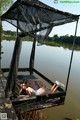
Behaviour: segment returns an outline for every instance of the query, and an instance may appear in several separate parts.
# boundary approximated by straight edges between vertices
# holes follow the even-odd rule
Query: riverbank
[[[54,47],[58,46],[56,47],[62,47],[66,49],[67,49],[67,48],[71,50],[72,48],[72,43],[66,43],[55,41],[41,41],[42,46],[44,44],[50,46],[56,46]],[[16,36],[14,35],[3,35],[2,38],[2,40],[8,40],[9,41],[14,40],[15,41],[16,40]],[[23,41],[33,41],[33,38],[32,38],[28,36],[27,37],[23,37],[22,40]],[[76,50],[80,50],[80,44],[75,44],[74,49]]]

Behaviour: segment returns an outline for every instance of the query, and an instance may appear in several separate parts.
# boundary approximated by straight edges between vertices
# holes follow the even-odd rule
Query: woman
[[[47,91],[47,89],[43,87],[39,88],[38,90],[34,90],[34,89],[28,86],[27,82],[23,82],[25,83],[21,84],[21,88],[19,92],[19,95],[31,95],[29,96],[34,95],[43,95],[47,93],[52,93],[57,92],[55,91],[59,88],[57,87],[61,87],[65,86],[61,83],[57,81],[56,81],[52,87],[51,87],[50,91]]]

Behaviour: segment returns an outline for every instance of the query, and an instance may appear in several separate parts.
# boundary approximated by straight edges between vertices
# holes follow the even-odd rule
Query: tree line
[[[58,36],[57,34],[52,37],[48,37],[48,41],[51,42],[61,43],[65,44],[63,43],[68,44],[72,44],[74,40],[75,38],[75,41],[76,39],[75,44],[80,44],[80,36],[79,36],[74,37],[73,35],[68,36],[70,35]]]
[[[60,43],[67,44],[72,44],[74,40],[74,37],[76,39],[75,44],[80,44],[80,36],[73,37],[75,36],[72,35],[68,36],[70,35],[59,36],[56,34],[52,37],[49,36],[45,41],[50,42]],[[6,35],[9,36],[14,37],[15,39],[16,35],[16,32],[14,31],[3,31],[3,33],[6,37]]]

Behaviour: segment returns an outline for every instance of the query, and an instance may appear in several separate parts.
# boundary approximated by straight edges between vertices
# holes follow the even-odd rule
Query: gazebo
[[[58,87],[58,92],[55,93],[36,96],[31,96],[20,98],[17,92],[16,87],[16,83],[17,79],[20,80],[22,79],[22,83],[24,78],[25,80],[26,78],[29,82],[29,83],[33,85],[35,81],[35,86],[37,86],[37,83],[40,88],[42,84],[41,80],[40,80],[34,76],[34,73],[38,74],[41,77],[47,82],[51,85],[54,85],[54,82],[53,82],[37,70],[34,67],[35,53],[36,47],[36,43],[37,39],[39,41],[43,40],[44,41],[48,36],[54,27],[68,23],[72,22],[76,22],[75,37],[76,35],[77,27],[78,23],[79,15],[76,15],[58,10],[47,5],[37,0],[17,0],[10,8],[7,12],[2,15],[1,18],[2,21],[6,21],[8,22],[17,28],[17,37],[16,37],[14,49],[12,58],[10,68],[6,69],[2,69],[4,73],[5,72],[8,71],[9,73],[8,74],[6,87],[5,91],[6,97],[10,97],[12,100],[12,102],[16,111],[30,111],[40,109],[57,106],[65,104],[64,103],[67,91],[71,66],[73,54],[74,49],[72,49],[72,51],[70,63],[69,67],[67,80],[65,89]],[[29,68],[20,68],[18,67],[20,54],[21,46],[22,42],[21,38],[25,36],[30,36],[33,38],[33,42],[30,59],[29,66]],[[31,74],[27,75],[18,75],[19,70],[20,71],[24,72],[27,71]],[[75,40],[75,39],[74,38],[73,46],[74,48]],[[19,31],[20,29],[20,33]]]

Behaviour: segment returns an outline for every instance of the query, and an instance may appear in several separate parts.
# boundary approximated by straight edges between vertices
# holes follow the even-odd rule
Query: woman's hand
[[[35,95],[35,90],[33,88],[29,87],[28,88],[27,86],[26,91],[28,94],[28,95],[32,96]]]
[[[24,83],[23,85],[22,83],[21,88],[26,90],[26,87]]]
[[[31,96],[32,95],[32,91],[31,90],[27,88],[26,90],[27,94]]]

